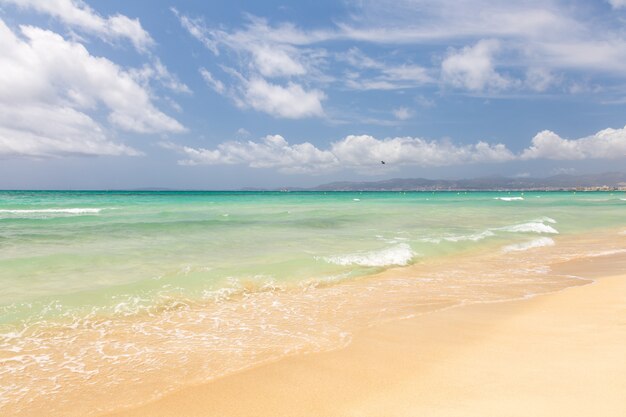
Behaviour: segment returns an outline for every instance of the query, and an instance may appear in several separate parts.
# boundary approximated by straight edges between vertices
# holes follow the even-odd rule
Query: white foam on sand
[[[538,233],[557,234],[560,232],[551,226],[547,225],[542,222],[529,222],[515,225],[502,227],[494,230],[498,230],[507,232],[518,233]]]
[[[407,243],[401,243],[391,247],[377,251],[362,252],[336,256],[325,257],[322,259],[327,262],[339,265],[353,265],[377,267],[392,266],[403,266],[408,265],[411,260],[417,255]]]
[[[546,237],[535,239],[531,241],[508,245],[502,248],[502,252],[510,252],[525,251],[531,249],[549,246],[554,246],[555,244],[554,240],[550,238]]]
[[[554,219],[546,216],[533,220],[533,222],[550,223],[555,224],[558,222]]]

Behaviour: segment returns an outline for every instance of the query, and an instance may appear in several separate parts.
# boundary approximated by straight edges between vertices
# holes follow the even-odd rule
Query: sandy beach
[[[600,257],[563,264],[560,272],[595,278],[595,282],[526,300],[470,305],[377,325],[358,333],[347,347],[339,350],[291,357],[198,386],[183,389],[148,405],[107,416],[443,416],[623,416],[626,412],[626,290],[625,259],[622,255]]]
[[[0,0],[0,417],[626,417],[626,0],[583,1],[491,0],[192,1]]]

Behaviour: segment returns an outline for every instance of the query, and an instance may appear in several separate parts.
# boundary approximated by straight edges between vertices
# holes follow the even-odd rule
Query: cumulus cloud
[[[514,158],[513,154],[502,144],[493,145],[482,142],[470,145],[458,145],[444,141],[428,141],[420,138],[404,137],[377,139],[368,135],[350,135],[341,140],[332,143],[328,149],[321,149],[308,142],[290,145],[281,135],[268,135],[259,142],[249,141],[235,141],[219,144],[215,149],[195,148],[175,145],[169,142],[162,146],[178,151],[187,157],[179,162],[184,165],[196,165],[243,164],[253,168],[277,168],[280,172],[293,173],[318,173],[330,170],[343,169],[369,170],[379,167],[382,159],[390,166],[399,165],[444,166],[468,163],[489,162],[503,162]]]
[[[626,127],[621,129],[604,129],[590,136],[572,140],[563,138],[551,131],[545,130],[537,134],[532,140],[531,146],[523,151],[520,159],[535,159],[540,158],[558,160],[577,160],[593,158],[606,159],[614,159],[626,157]]]
[[[409,137],[398,137],[379,140],[369,135],[350,135],[331,145],[331,151],[343,165],[351,167],[378,165],[382,159],[388,164],[428,166],[443,166],[482,162],[501,162],[513,159],[513,154],[502,144],[491,145],[484,142],[480,142],[470,145],[457,145],[447,141],[430,141],[419,138]]]
[[[297,49],[286,45],[283,45],[277,48],[276,45],[269,45],[255,45],[250,48],[256,68],[263,76],[270,77],[300,75],[304,75],[306,70],[302,62],[297,59]]]
[[[482,141],[472,144],[463,145],[444,140],[427,140],[416,137],[398,137],[379,139],[369,135],[349,135],[340,140],[333,142],[326,148],[320,148],[308,142],[291,144],[280,135],[269,135],[259,141],[231,141],[220,144],[214,149],[196,148],[167,143],[161,145],[186,156],[179,163],[183,165],[205,165],[242,164],[254,168],[275,168],[284,173],[317,173],[341,169],[350,169],[364,173],[377,171],[381,167],[380,160],[385,161],[385,169],[393,169],[400,166],[436,167],[480,163],[501,163],[534,159],[578,160],[592,158],[604,158],[609,159],[626,158],[626,127],[622,129],[605,129],[591,136],[574,140],[563,139],[551,131],[540,132],[532,140],[530,146],[517,155],[502,144],[492,144]]]
[[[322,91],[315,89],[305,90],[303,86],[294,82],[289,82],[285,85],[272,83],[261,77],[255,77],[248,79],[235,71],[231,71],[238,81],[235,86],[227,87],[210,72],[204,68],[200,68],[200,73],[206,83],[212,90],[229,98],[240,108],[251,108],[279,118],[297,119],[311,117],[319,117],[324,116],[322,102],[326,97]]]
[[[107,40],[126,38],[140,51],[145,51],[155,43],[147,31],[143,29],[138,19],[132,19],[126,16],[118,14],[104,18],[87,5],[83,0],[0,0],[0,3],[11,4],[24,9],[30,9],[53,16],[67,25],[95,35]]]
[[[500,43],[496,40],[481,40],[473,46],[464,47],[462,50],[450,53],[442,62],[441,67],[444,81],[456,87],[465,88],[472,91],[493,90],[501,90],[510,86],[512,81],[498,73],[494,70],[493,56],[500,48]]]
[[[13,31],[0,19],[0,106],[4,108],[1,124],[3,135],[2,146],[4,154],[18,155],[21,148],[24,155],[50,155],[57,149],[59,154],[138,154],[133,149],[108,142],[104,129],[92,118],[104,108],[108,111],[108,120],[113,126],[126,131],[141,133],[181,132],[185,130],[179,122],[161,112],[153,105],[149,90],[134,78],[132,74],[105,58],[92,56],[81,44],[69,41],[53,32],[30,26],[20,26],[19,34]],[[41,151],[34,149],[41,143]]]
[[[321,103],[326,97],[322,91],[315,89],[306,91],[301,85],[291,82],[284,86],[270,83],[261,78],[256,78],[245,82],[243,97],[245,100],[246,105],[263,112],[279,117],[295,119],[306,117],[319,116],[323,116],[324,112]]]
[[[87,115],[68,107],[59,107],[55,105],[37,104],[12,104],[0,103],[0,157],[25,157],[42,158],[64,156],[126,155],[133,156],[142,155],[140,152],[128,146],[108,140],[101,126]]]
[[[250,141],[244,142],[233,141],[220,144],[213,150],[180,146],[168,142],[161,145],[167,148],[174,149],[188,158],[178,162],[183,165],[208,165],[231,164],[244,164],[254,168],[277,168],[280,172],[291,173],[305,173],[335,168],[338,162],[335,156],[328,150],[321,150],[307,142],[299,144],[291,145],[280,135],[268,135],[259,142]]]

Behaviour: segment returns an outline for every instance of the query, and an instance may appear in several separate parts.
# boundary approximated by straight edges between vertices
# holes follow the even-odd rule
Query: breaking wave
[[[524,200],[524,197],[495,197],[494,199],[498,200],[507,201],[517,201]]]
[[[54,209],[0,209],[0,214],[22,215],[55,214],[96,214],[100,213],[104,209],[100,208],[56,208]]]
[[[432,243],[440,243],[443,241],[453,242],[468,241],[472,241],[476,242],[477,241],[482,240],[488,237],[495,236],[495,233],[490,230],[487,230],[482,232],[468,235],[459,235],[447,236],[439,238],[425,238],[421,241]]]
[[[502,227],[494,230],[498,230],[507,232],[520,233],[538,233],[557,234],[560,232],[551,226],[547,225],[542,222],[529,222],[515,225]]]
[[[336,256],[326,257],[322,258],[327,262],[339,265],[354,265],[374,267],[395,266],[407,266],[413,258],[417,255],[407,243],[401,243],[397,245],[378,251],[373,251],[358,253]]]

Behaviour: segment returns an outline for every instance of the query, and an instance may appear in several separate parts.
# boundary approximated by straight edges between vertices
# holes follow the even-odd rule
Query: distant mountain
[[[399,178],[370,182],[334,182],[321,185],[308,190],[321,191],[423,191],[446,190],[454,191],[465,190],[559,190],[586,189],[626,189],[626,173],[616,172],[586,175],[557,175],[545,178],[511,178],[496,176],[456,180],[434,180],[422,178]]]

